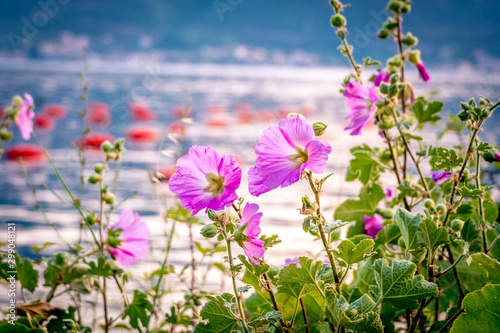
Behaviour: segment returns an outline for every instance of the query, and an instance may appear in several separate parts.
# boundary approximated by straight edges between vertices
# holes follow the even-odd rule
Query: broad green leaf
[[[249,297],[245,299],[245,306],[248,310],[250,312],[251,316],[250,320],[252,320],[265,315],[265,314],[274,310],[271,303],[262,295],[256,292]]]
[[[375,243],[372,239],[362,239],[359,243],[355,245],[351,240],[344,240],[338,245],[337,250],[333,250],[333,254],[337,257],[343,260],[347,265],[351,265],[360,262],[374,254],[372,253]]]
[[[420,127],[426,122],[434,123],[442,118],[438,114],[442,110],[444,103],[439,101],[435,101],[429,102],[421,97],[419,97],[415,102],[411,108],[417,119]]]
[[[97,263],[97,265],[94,261],[89,263],[91,269],[90,269],[88,273],[97,276],[105,277],[109,277],[113,275],[113,271],[111,266],[106,260],[104,257],[99,257]]]
[[[365,185],[371,180],[377,180],[380,174],[383,169],[376,160],[371,148],[365,146],[362,148],[359,147],[353,148],[352,153],[354,157],[350,162],[350,164],[348,176],[349,176],[347,180],[351,180],[358,179]]]
[[[457,156],[456,150],[439,147],[438,146],[435,150],[436,155],[441,159],[434,166],[437,171],[442,169],[445,171],[451,171],[455,167],[460,166],[463,162],[463,158]]]
[[[455,321],[450,331],[452,333],[468,333],[472,332],[477,333],[487,333],[498,332],[500,325],[500,285],[486,285],[483,289],[467,294],[462,303],[462,307],[465,311]]]
[[[326,287],[326,305],[327,303],[326,314],[327,318],[336,326],[342,325],[347,329],[355,331],[374,333],[383,332],[383,327],[382,322],[378,313],[373,311],[376,305],[369,295],[364,295],[357,300],[349,304],[344,297],[335,292],[332,287]]]
[[[129,317],[130,321],[130,325],[134,328],[138,329],[140,326],[140,322],[142,325],[142,327],[147,327],[150,319],[152,315],[153,306],[148,300],[146,294],[141,292],[137,290],[134,290],[134,294],[133,301],[125,308],[124,315],[125,317]]]
[[[234,330],[239,331],[238,319],[234,316],[235,306],[235,297],[226,293],[221,296],[209,297],[210,301],[204,305],[200,312],[202,319],[207,320],[207,323],[201,323],[197,324],[194,330],[194,333],[214,332],[221,333],[229,333]]]
[[[471,255],[471,262],[469,263],[469,267],[474,270],[480,273],[484,284],[500,284],[500,263],[495,259],[493,259],[487,255],[483,253],[478,253]]]
[[[50,314],[52,315],[50,320],[46,327],[48,333],[71,332],[79,332],[83,333],[87,332],[91,332],[91,328],[78,325],[78,321],[76,319],[76,310],[74,307],[70,306],[67,311],[62,310],[57,308]],[[78,331],[73,329],[78,328]]]
[[[27,327],[23,325],[21,325],[14,321],[14,325],[13,325],[7,322],[6,321],[4,325],[0,324],[0,331],[3,333],[44,333],[45,331],[41,329],[32,329]]]
[[[264,333],[268,332],[268,329],[271,324],[273,324],[277,323],[280,319],[282,315],[281,312],[277,311],[272,311],[267,313],[263,316],[258,318],[251,321],[248,325],[254,329],[254,333]]]
[[[410,250],[415,249],[418,245],[418,241],[417,234],[421,221],[421,217],[418,215],[414,215],[409,212],[399,205],[394,215],[394,219],[400,229],[406,248]]]
[[[395,244],[395,242],[401,235],[400,229],[396,223],[386,223],[383,228],[377,235],[375,242],[376,245],[393,244]]]
[[[448,243],[448,234],[447,230],[443,227],[437,227],[434,221],[430,218],[426,218],[420,223],[417,236],[418,238],[418,242],[426,247],[430,257],[434,252],[440,245]]]
[[[300,267],[294,263],[284,267],[280,270],[278,278],[278,293],[286,293],[297,298],[309,293],[316,289],[321,290],[320,285],[324,283],[321,279],[322,275],[326,272],[321,261],[315,261],[312,259],[305,257],[299,257]]]
[[[385,259],[377,259],[373,265],[377,287],[374,289],[381,301],[387,301],[395,306],[407,309],[415,309],[419,306],[417,300],[438,295],[438,289],[436,284],[429,282],[421,275],[415,275],[417,267],[414,263],[406,260],[394,260],[390,263]]]
[[[38,271],[33,268],[32,261],[28,258],[21,259],[20,257],[17,257],[17,276],[23,288],[28,290],[33,293],[38,284]]]

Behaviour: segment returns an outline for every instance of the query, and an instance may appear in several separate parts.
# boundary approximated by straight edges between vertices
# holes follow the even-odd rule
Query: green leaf
[[[349,172],[347,180],[351,180],[358,179],[365,185],[371,180],[377,180],[379,176],[383,169],[376,160],[374,153],[370,147],[365,145],[361,147],[356,147],[351,150],[354,157],[350,162]]]
[[[130,325],[134,328],[138,329],[140,326],[140,322],[142,325],[142,327],[147,327],[150,319],[152,315],[153,307],[151,303],[147,299],[147,295],[137,290],[134,290],[134,295],[133,300],[126,308],[124,312],[124,316],[126,317],[128,316],[130,320]]]
[[[382,230],[377,234],[377,239],[376,237],[375,244],[378,245],[391,244],[401,236],[401,233],[399,228],[397,224],[395,223],[389,223],[385,224]]]
[[[441,159],[433,166],[438,170],[451,171],[455,167],[460,166],[463,162],[463,158],[457,156],[456,150],[443,148],[438,146],[435,150],[436,155]]]
[[[419,229],[417,235],[418,239],[418,243],[423,244],[427,249],[430,257],[434,252],[440,245],[448,243],[448,234],[447,230],[443,227],[437,227],[434,221],[430,218],[426,218],[419,224]]]
[[[197,324],[194,330],[194,333],[216,332],[223,333],[229,333],[239,328],[238,319],[234,316],[235,304],[235,297],[227,293],[226,293],[220,296],[213,296],[207,297],[211,300],[205,304],[201,310],[200,314],[203,319],[208,321],[208,323],[201,323]]]
[[[110,264],[105,261],[107,260],[103,257],[99,257],[97,263],[97,265],[94,261],[89,263],[90,269],[88,273],[97,276],[105,277],[109,277],[113,275],[113,273],[112,268]]]
[[[421,221],[421,217],[418,215],[414,215],[409,212],[399,205],[394,215],[394,219],[400,230],[407,249],[415,249],[418,245],[418,241],[417,234]]]
[[[467,294],[463,301],[462,308],[466,311],[458,317],[451,328],[451,333],[468,333],[472,332],[479,333],[485,333],[498,332],[498,328],[500,327],[500,285],[486,285],[483,289]]]
[[[91,332],[91,328],[87,327],[80,326],[75,318],[76,310],[74,307],[70,306],[67,311],[62,310],[57,308],[51,313],[52,317],[47,326],[47,330],[49,333],[70,332],[80,332],[82,333],[87,332]]]
[[[421,275],[415,275],[417,267],[414,263],[406,260],[394,260],[390,263],[385,259],[377,259],[373,265],[377,287],[374,289],[381,301],[388,301],[394,306],[406,309],[414,309],[418,308],[418,304],[417,300],[429,297],[434,297],[438,295],[438,288],[436,284],[429,282]]]
[[[250,320],[252,320],[265,315],[265,314],[274,310],[271,303],[262,295],[256,292],[249,297],[245,299],[245,305],[246,309],[250,312],[251,316]]]
[[[355,331],[374,333],[383,332],[383,326],[379,314],[376,312],[372,311],[375,307],[376,303],[368,295],[364,295],[360,298],[350,304],[346,300],[343,296],[335,292],[331,286],[326,288],[326,302],[327,306],[326,313],[327,318],[336,326],[342,325],[347,329]]]
[[[271,324],[274,324],[279,321],[282,315],[281,312],[277,311],[272,311],[267,313],[263,316],[253,320],[248,325],[254,329],[254,333],[264,333],[268,332],[268,329]]]
[[[415,102],[411,108],[417,119],[420,127],[426,122],[434,123],[442,118],[438,114],[442,110],[444,103],[439,101],[428,102],[420,96]]]
[[[484,284],[500,284],[500,263],[496,260],[483,253],[478,253],[471,255],[471,262],[469,263],[469,267],[474,270],[480,273]]]
[[[33,268],[32,261],[28,258],[21,259],[20,257],[17,257],[17,268],[18,278],[23,288],[28,290],[33,293],[38,284],[38,271]]]
[[[458,191],[463,198],[472,198],[479,197],[484,194],[484,190],[480,189],[474,189],[476,188],[470,189],[466,186],[463,186],[458,188]]]
[[[266,250],[282,242],[281,241],[278,237],[280,237],[276,234],[271,236],[262,235],[260,238],[260,240],[264,241],[264,245],[263,246]]]
[[[278,286],[278,293],[286,293],[297,298],[311,292],[315,289],[322,291],[319,285],[323,283],[321,280],[322,274],[325,273],[322,262],[305,257],[299,257],[299,266],[294,263],[288,265],[282,268],[279,273]]]
[[[375,243],[372,239],[362,239],[359,243],[355,245],[351,240],[344,240],[338,245],[337,250],[332,251],[335,256],[343,260],[347,265],[351,265],[360,262],[373,255],[373,250]]]

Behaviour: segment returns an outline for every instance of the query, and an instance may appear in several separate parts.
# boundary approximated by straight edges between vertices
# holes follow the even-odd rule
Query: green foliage
[[[253,320],[249,322],[249,326],[253,329],[255,333],[266,333],[270,327],[270,325],[273,325],[277,323],[280,319],[282,315],[281,312],[277,311],[271,311],[269,312],[268,312],[263,316]]]
[[[422,275],[415,275],[417,266],[411,262],[406,260],[394,260],[390,263],[385,259],[377,259],[372,267],[375,271],[376,287],[371,290],[378,299],[378,304],[382,301],[386,301],[395,306],[407,309],[416,309],[418,306],[417,300],[429,297],[435,297],[438,293],[437,284],[426,281]]]
[[[20,282],[22,287],[30,291],[30,292],[34,292],[34,291],[38,284],[38,271],[34,269],[31,259],[27,258],[22,259],[18,257],[17,262],[17,268],[18,278]]]
[[[351,152],[354,157],[354,159],[350,161],[350,166],[347,173],[347,180],[350,181],[358,179],[365,185],[371,180],[376,181],[383,170],[381,163],[378,159],[376,155],[375,151],[366,145],[361,146],[353,148]]]
[[[152,314],[153,306],[147,299],[147,295],[137,290],[134,290],[134,295],[133,300],[126,308],[124,312],[124,317],[129,317],[130,321],[130,325],[134,328],[138,329],[142,323],[142,327],[147,327]]]
[[[238,320],[234,313],[236,308],[234,296],[226,293],[220,296],[208,296],[209,301],[203,307],[200,313],[202,319],[208,321],[207,323],[201,323],[197,324],[194,330],[194,333],[214,332],[229,333],[235,330],[239,332],[238,328],[239,328]]]
[[[420,127],[422,127],[424,123],[428,122],[435,123],[442,118],[438,115],[441,111],[443,107],[444,103],[439,101],[433,101],[431,102],[426,100],[422,97],[418,97],[415,102],[411,108],[411,110],[414,114],[418,122]]]
[[[418,234],[417,232],[418,243],[423,245],[427,249],[429,257],[430,256],[434,255],[435,250],[441,245],[448,243],[448,231],[443,227],[438,228],[435,222],[430,218],[425,218],[419,225]]]
[[[463,162],[463,158],[458,156],[454,149],[449,149],[440,147],[436,147],[431,154],[438,157],[438,161],[434,165],[434,169],[438,170],[451,171],[455,167],[461,166]]]
[[[74,307],[70,306],[67,311],[57,309],[51,314],[56,317],[51,319],[47,325],[47,331],[50,333],[68,332],[75,333],[80,332],[82,333],[87,332],[91,332],[91,329],[88,327],[81,327],[75,318],[76,309]]]
[[[416,215],[412,214],[405,209],[400,206],[398,206],[394,215],[394,219],[400,230],[407,250],[417,249],[418,244],[418,233],[422,219],[418,214]]]
[[[500,285],[487,285],[482,289],[469,294],[464,298],[462,306],[466,313],[461,314],[454,323],[450,331],[452,333],[467,333],[471,332],[486,333],[496,332],[500,326],[500,309],[499,305],[500,299]]]
[[[349,266],[353,264],[358,263],[362,261],[375,254],[376,253],[372,253],[375,243],[372,239],[362,239],[359,243],[355,245],[351,240],[344,240],[337,246],[337,250],[334,250],[333,253],[336,257],[343,260]]]
[[[99,257],[96,264],[95,262],[89,262],[90,269],[88,273],[96,276],[105,277],[109,277],[113,275],[113,271],[112,266],[108,263],[104,257]]]
[[[471,255],[471,260],[469,264],[470,268],[480,273],[482,280],[484,284],[500,284],[500,264],[498,260],[494,259],[483,253],[477,253]]]

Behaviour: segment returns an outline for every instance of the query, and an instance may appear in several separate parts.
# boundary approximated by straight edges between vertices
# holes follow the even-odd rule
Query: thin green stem
[[[480,195],[478,198],[478,206],[480,221],[480,225],[482,234],[483,248],[483,249],[486,255],[488,251],[488,250],[486,234],[485,229],[484,209],[483,206],[483,199]],[[476,188],[480,190],[481,190],[480,173],[480,168],[481,162],[480,155],[478,150],[476,150],[476,161],[475,180]]]
[[[100,203],[99,218],[99,236],[101,244],[101,254],[103,258],[107,258],[104,250],[104,237],[103,226],[104,208],[103,185],[103,181],[104,171],[102,172],[102,176],[99,182]],[[105,332],[108,333],[109,329],[109,324],[110,324],[108,315],[107,298],[107,278],[103,276],[102,294],[103,298],[104,315],[105,321]],[[103,170],[106,168],[106,164],[103,169]]]
[[[462,308],[454,314],[446,323],[438,332],[438,333],[442,333],[447,332],[447,329],[465,310]]]
[[[321,238],[324,247],[326,252],[329,259],[333,274],[337,292],[341,293],[340,292],[340,286],[339,279],[333,255],[331,251],[329,241],[327,240],[323,226],[321,213],[320,198],[319,192],[313,182],[312,177],[312,172],[308,172],[307,176],[310,186],[315,196],[315,200],[317,205],[316,214],[317,221],[316,221]]]

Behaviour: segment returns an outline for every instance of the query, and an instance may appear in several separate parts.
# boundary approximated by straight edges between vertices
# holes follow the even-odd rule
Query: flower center
[[[208,173],[206,176],[207,182],[208,180],[208,184],[205,188],[205,191],[212,193],[215,196],[222,194],[222,193],[224,189],[224,177],[221,176],[217,174],[212,173]]]
[[[300,148],[296,148],[297,154],[291,156],[290,158],[295,164],[297,168],[300,168],[300,166],[308,161],[308,154],[306,150]]]

